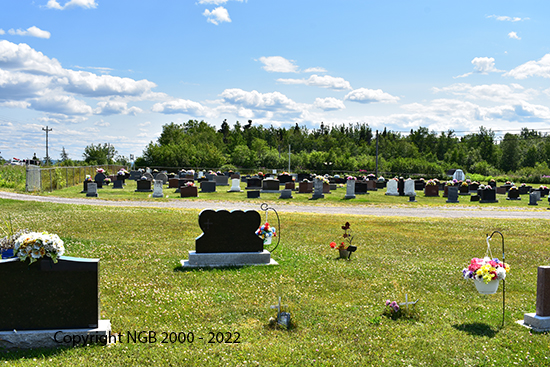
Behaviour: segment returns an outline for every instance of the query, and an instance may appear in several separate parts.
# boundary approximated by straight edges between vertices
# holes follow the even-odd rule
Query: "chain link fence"
[[[110,174],[116,174],[120,168],[125,167],[120,165],[81,166],[69,167],[55,167],[41,168],[37,166],[28,165],[26,171],[26,192],[43,191],[47,191],[51,192],[55,190],[78,185],[82,183],[86,177],[86,175],[90,175],[93,179],[96,173],[97,169],[102,168]]]

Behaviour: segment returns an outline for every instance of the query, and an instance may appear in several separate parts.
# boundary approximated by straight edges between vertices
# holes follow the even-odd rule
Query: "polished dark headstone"
[[[251,191],[247,191],[247,198],[260,198],[260,191],[258,190],[249,190]]]
[[[260,215],[257,211],[251,210],[246,211],[236,210],[230,212],[226,210],[220,210],[216,211],[208,209],[204,209],[199,215],[199,225],[203,232],[200,236],[196,238],[196,253],[203,253],[238,252],[259,252],[263,251],[263,240],[254,233],[260,227],[261,219]]]
[[[366,194],[369,186],[368,181],[361,181],[357,180],[355,184],[355,194],[357,195]],[[371,181],[371,182],[375,183],[372,181]]]
[[[459,187],[457,186],[448,186],[448,199],[445,201],[448,203],[459,203],[458,197],[459,195],[458,190],[459,192]]]
[[[138,180],[136,181],[137,185],[137,190],[136,188],[135,192],[150,192],[154,191],[151,189],[151,182],[153,181],[147,180]]]
[[[214,181],[204,181],[200,183],[201,192],[203,193],[207,193],[216,192],[216,182]]]
[[[107,176],[103,173],[100,172],[96,174],[94,178],[94,182],[97,183],[97,189],[102,188],[104,181],[106,177]]]
[[[280,184],[284,184],[288,182],[292,182],[292,176],[286,174],[282,175],[284,174],[278,176],[278,181],[279,179]]]
[[[99,279],[99,259],[84,259],[69,257],[61,257],[56,264],[50,259],[41,259],[34,263],[29,265],[28,261],[21,262],[18,258],[0,260],[0,279],[2,279],[2,295],[0,325],[0,331],[58,329],[81,328],[97,327],[100,316],[99,311],[98,289]]]
[[[313,191],[313,182],[300,182],[299,185],[299,193],[312,193]]]
[[[88,183],[92,182],[94,181],[83,181],[83,191],[82,189],[81,193],[87,193],[88,189],[87,188]]]
[[[179,188],[179,178],[170,178],[168,181],[168,188]]]
[[[262,181],[262,190],[265,191],[273,191],[278,192],[280,188],[279,185],[280,185],[280,181],[276,179],[266,179]]]
[[[478,190],[478,194],[480,197],[479,203],[495,203],[499,201],[497,200],[496,199],[496,190],[492,189],[485,189],[481,190]]]
[[[512,189],[508,191],[508,195],[507,199],[510,200],[521,200],[520,195],[520,193],[518,189]]]
[[[114,181],[113,182],[113,189],[123,189],[123,187],[124,181],[122,180],[116,180]]]
[[[246,189],[261,189],[262,185],[262,179],[261,179],[258,177],[252,177],[247,179],[247,184]]]

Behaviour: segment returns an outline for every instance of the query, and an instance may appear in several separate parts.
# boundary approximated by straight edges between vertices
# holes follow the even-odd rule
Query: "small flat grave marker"
[[[288,189],[283,189],[279,198],[280,199],[291,199],[293,198],[292,194],[292,190]]]

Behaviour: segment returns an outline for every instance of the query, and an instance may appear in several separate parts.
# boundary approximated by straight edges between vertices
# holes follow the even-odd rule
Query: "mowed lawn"
[[[198,210],[99,207],[0,200],[1,218],[6,219],[8,212],[17,227],[56,233],[64,240],[68,256],[100,258],[101,317],[111,321],[113,332],[121,335],[121,342],[107,347],[94,345],[67,349],[0,352],[0,358],[8,365],[71,365],[108,366],[162,365],[195,366],[350,366],[441,366],[445,365],[468,366],[549,365],[550,351],[547,333],[533,333],[516,323],[527,312],[535,312],[537,266],[547,264],[550,257],[548,220],[441,219],[431,218],[301,214],[281,213],[280,245],[272,255],[279,265],[208,270],[182,270],[180,263],[194,247],[194,240],[201,232],[198,223]],[[502,330],[502,282],[496,295],[479,295],[473,284],[461,278],[461,271],[473,257],[483,257],[486,249],[485,236],[495,230],[501,231],[505,236],[506,260],[512,268],[506,280],[506,305],[505,324]],[[337,252],[328,246],[331,241],[342,241],[341,225],[350,222],[358,249],[349,261],[337,259]],[[410,317],[395,320],[382,316],[387,299],[404,302],[406,293],[409,299],[419,300]],[[292,324],[289,330],[269,326],[268,319],[276,313],[270,306],[276,304],[279,296],[291,314]],[[194,341],[162,343],[164,333],[192,333]],[[142,343],[128,340],[128,334],[141,331],[156,332],[156,340]],[[494,256],[501,257],[501,239],[496,236],[491,242]],[[224,333],[223,343],[215,340],[219,333]]]

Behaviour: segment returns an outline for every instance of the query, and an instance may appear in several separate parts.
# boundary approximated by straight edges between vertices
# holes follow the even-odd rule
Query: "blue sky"
[[[166,0],[162,1],[118,0],[25,0],[0,2],[0,154],[5,158],[30,158],[34,152],[45,157],[45,125],[53,129],[49,134],[50,156],[57,160],[63,146],[73,159],[81,159],[85,145],[111,142],[121,155],[140,155],[147,144],[159,136],[163,124],[198,119],[218,127],[225,118],[232,126],[236,121],[287,127],[297,124],[315,129],[320,124],[367,123],[374,129],[406,132],[422,126],[434,131],[456,130],[459,136],[486,126],[500,133],[517,131],[523,127],[550,133],[550,1],[432,1],[306,0]]]

